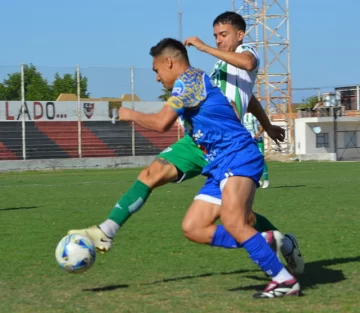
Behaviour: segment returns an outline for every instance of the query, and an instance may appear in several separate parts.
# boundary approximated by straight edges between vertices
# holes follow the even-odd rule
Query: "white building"
[[[295,119],[295,152],[300,160],[344,160],[360,160],[360,117],[340,116],[335,121],[334,117],[312,117]]]

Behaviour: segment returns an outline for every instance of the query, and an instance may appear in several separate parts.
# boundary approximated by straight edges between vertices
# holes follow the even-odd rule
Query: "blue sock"
[[[224,227],[223,225],[217,225],[217,227],[214,234],[211,242],[210,245],[220,247],[232,249],[233,248],[239,248],[241,247],[239,243],[230,235]]]
[[[276,276],[284,267],[266,241],[262,236],[261,233],[257,233],[257,234],[245,241],[241,246],[248,252],[250,257],[254,263],[258,265],[263,271],[272,277]]]

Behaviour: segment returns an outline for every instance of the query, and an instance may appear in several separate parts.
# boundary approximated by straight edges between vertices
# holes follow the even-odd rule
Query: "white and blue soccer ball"
[[[55,256],[57,261],[61,268],[71,273],[79,273],[83,272],[87,270],[94,264],[96,257],[96,249],[93,243],[89,238],[79,234],[73,234],[65,236],[61,240],[56,247]]]

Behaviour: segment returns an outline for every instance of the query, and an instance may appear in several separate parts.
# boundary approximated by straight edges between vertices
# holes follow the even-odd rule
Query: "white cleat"
[[[262,187],[264,189],[268,188],[270,184],[269,180],[264,180]]]
[[[292,234],[289,234],[291,233],[283,235],[290,239],[293,244],[293,248],[292,252],[287,255],[283,255],[284,258],[287,264],[287,267],[292,274],[295,275],[302,274],[304,271],[304,261],[297,242],[296,237]]]
[[[294,277],[293,279],[282,283],[278,283],[274,281],[271,281],[267,286],[263,292],[259,292],[253,295],[253,297],[258,299],[261,298],[272,298],[288,296],[299,296],[301,292],[300,290],[300,286],[296,279]]]
[[[91,239],[97,250],[101,251],[102,252],[107,252],[111,250],[112,244],[112,239],[106,236],[101,229],[97,226],[92,226],[90,227],[85,229],[73,230],[68,231],[68,235],[73,234],[79,234],[87,237]]]

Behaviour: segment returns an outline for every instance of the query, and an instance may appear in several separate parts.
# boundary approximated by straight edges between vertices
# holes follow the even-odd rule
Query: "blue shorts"
[[[255,182],[257,187],[259,186],[259,181],[262,175],[264,166],[264,159],[259,150],[255,141],[240,151],[231,152],[213,167],[210,166],[208,170],[204,169],[203,175],[208,177],[204,185],[195,197],[195,200],[202,200],[219,205],[221,205],[222,189],[223,185],[229,177],[236,176],[249,177]]]

